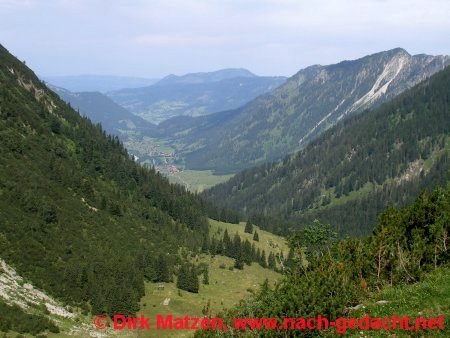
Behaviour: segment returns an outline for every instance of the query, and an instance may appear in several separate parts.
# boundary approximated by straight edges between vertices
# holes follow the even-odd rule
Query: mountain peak
[[[411,56],[412,55],[408,53],[405,49],[398,47],[393,49],[392,49],[385,52],[383,53],[394,54],[401,54],[409,56]]]

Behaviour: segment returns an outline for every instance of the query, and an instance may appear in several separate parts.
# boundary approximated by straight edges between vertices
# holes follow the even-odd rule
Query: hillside
[[[134,89],[125,89],[108,93],[110,98],[133,113],[153,123],[158,123],[178,115],[197,116],[205,115],[220,111],[237,108],[258,96],[275,88],[284,82],[285,77],[263,77],[257,76],[244,69],[225,69],[220,71],[205,73],[194,73],[181,76],[170,75],[151,86]]]
[[[242,337],[254,336],[263,337],[297,336],[302,337],[334,337],[344,333],[354,337],[447,337],[450,331],[448,324],[449,314],[448,289],[450,254],[449,246],[450,184],[447,188],[439,187],[429,193],[423,193],[405,208],[386,208],[382,213],[372,233],[363,239],[349,238],[337,240],[330,227],[319,222],[315,222],[300,230],[293,230],[288,240],[291,249],[294,253],[293,263],[285,276],[275,287],[263,286],[260,290],[221,315],[230,328],[237,322],[233,318],[257,318],[256,324],[254,320],[241,321],[233,336]],[[201,330],[196,332],[195,337],[210,337],[219,336],[212,330]],[[318,315],[329,320],[329,326],[323,324],[320,329]],[[312,327],[306,323],[308,318],[317,318]],[[275,318],[275,325],[270,325],[264,318]],[[368,314],[371,324],[362,321]],[[284,322],[284,318],[295,318],[294,322],[290,321]],[[393,317],[402,318],[402,326]],[[357,319],[353,326],[348,320]],[[412,328],[406,327],[406,321]]]
[[[273,285],[283,276],[278,273],[264,268],[257,264],[246,265],[243,270],[233,268],[234,262],[232,258],[207,253],[193,254],[189,255],[189,261],[202,267],[207,267],[208,275],[207,285],[202,274],[200,289],[198,293],[191,293],[177,289],[175,282],[144,282],[145,294],[140,301],[138,313],[153,319],[156,315],[191,316],[202,317],[205,313],[214,316],[225,309],[238,304],[241,299],[257,291],[262,283],[268,278],[269,285]],[[48,330],[48,337],[80,337],[104,335],[109,336],[116,336],[120,333],[110,330],[98,330],[92,324],[93,320],[91,316],[82,313],[75,307],[64,306],[28,283],[9,266],[0,260],[0,310],[3,315],[9,315],[0,317],[0,331],[7,332],[6,337],[16,337],[18,333],[31,333],[35,335],[44,330]],[[281,249],[286,249],[284,239],[260,229],[256,229],[260,235],[259,247],[269,253],[279,253]],[[232,234],[238,232],[244,239],[248,234],[243,233],[243,225],[232,224],[210,220],[211,238],[215,236],[219,228],[226,229]],[[152,330],[139,333],[139,337],[182,337],[189,335],[190,331],[182,330],[175,331],[167,330]],[[121,331],[120,336],[135,337],[135,331]],[[275,242],[278,246],[268,245]],[[58,322],[58,329],[53,323]]]
[[[344,61],[337,64],[325,66],[316,65],[301,70],[276,89],[261,96],[242,107],[229,113],[197,118],[173,119],[161,127],[167,138],[177,145],[179,151],[186,159],[186,164],[189,169],[200,170],[211,169],[218,173],[230,173],[264,162],[277,160],[304,147],[312,140],[339,121],[361,112],[368,108],[373,108],[390,99],[450,64],[450,57],[446,56],[410,55],[404,50],[400,48],[367,56],[357,60]]]
[[[0,45],[0,163],[0,258],[15,269],[23,278],[59,301],[80,308],[86,313],[133,313],[139,309],[139,302],[144,293],[144,279],[157,280],[161,278],[153,258],[159,255],[170,269],[181,260],[178,254],[179,247],[197,251],[208,232],[206,204],[196,196],[185,191],[183,187],[169,184],[167,180],[153,170],[143,168],[132,161],[118,138],[108,135],[97,125],[82,117],[40,82],[34,73]]]
[[[445,304],[450,304],[450,270],[447,266],[446,268],[440,268],[424,276],[422,281],[409,285],[401,285],[391,288],[387,288],[378,293],[374,293],[363,303],[364,309],[353,313],[359,317],[364,317],[365,313],[369,313],[374,317],[388,317],[394,313],[400,316],[408,316],[412,318],[419,316],[444,316],[445,332],[438,330],[427,332],[426,337],[442,337],[449,334],[450,308]],[[372,338],[385,337],[385,334],[380,332],[371,334]],[[399,332],[397,337],[410,337],[410,332]],[[350,337],[360,337],[360,335],[353,333]],[[385,304],[380,307],[380,302]]]
[[[130,131],[135,133],[140,132],[144,133],[149,132],[153,134],[157,133],[155,125],[129,112],[124,108],[113,101],[105,95],[99,92],[78,92],[74,93],[62,88],[52,86],[51,89],[58,94],[60,98],[71,105],[71,107],[80,112],[80,114],[87,116],[93,123],[101,123],[102,127],[109,133],[121,136],[121,139],[125,138]]]
[[[329,130],[305,149],[278,162],[246,170],[236,175],[227,182],[216,186],[204,192],[204,196],[221,205],[233,208],[248,215],[268,216],[269,221],[260,219],[256,224],[280,230],[286,226],[307,224],[316,218],[335,227],[340,234],[364,235],[371,231],[380,211],[388,204],[403,205],[409,202],[422,191],[444,183],[448,177],[450,148],[450,67],[447,68],[375,110],[350,119]]]

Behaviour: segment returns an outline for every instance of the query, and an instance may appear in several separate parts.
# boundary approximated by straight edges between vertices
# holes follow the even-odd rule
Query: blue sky
[[[223,0],[107,0],[0,0],[0,43],[21,59],[41,76],[92,74],[161,77],[171,73],[178,74],[232,67],[243,67],[261,75],[292,75],[300,69],[313,64],[330,64],[346,59],[353,59],[372,53],[401,46],[413,54],[450,54],[450,0]]]

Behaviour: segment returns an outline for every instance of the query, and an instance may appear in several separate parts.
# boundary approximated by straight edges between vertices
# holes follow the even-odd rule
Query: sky
[[[398,47],[404,48],[411,54],[423,53],[437,55],[450,54],[450,0],[153,0],[0,0],[0,43],[40,75],[47,76],[92,74],[132,76],[158,78],[171,74],[181,75],[189,72],[211,71],[224,68],[246,68],[259,75],[278,75],[291,76],[301,69],[314,64],[331,64]]]

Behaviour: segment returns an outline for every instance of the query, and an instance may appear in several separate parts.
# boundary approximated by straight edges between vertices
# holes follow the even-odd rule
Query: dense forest
[[[204,196],[221,205],[246,214],[253,222],[271,231],[286,233],[288,227],[307,224],[316,219],[332,225],[339,234],[366,235],[371,231],[378,215],[387,204],[405,205],[422,191],[446,182],[449,174],[450,134],[450,67],[447,68],[373,111],[369,111],[348,120],[329,130],[305,149],[276,163],[267,164],[241,172],[228,181],[204,192]]]
[[[160,271],[161,264],[167,266],[171,277],[175,265],[181,262],[178,252],[181,246],[190,251],[200,251],[203,240],[208,234],[208,217],[237,222],[239,221],[235,213],[217,209],[180,186],[169,184],[167,179],[152,169],[142,167],[133,161],[117,137],[107,135],[100,125],[93,125],[88,118],[82,117],[43,85],[31,70],[0,45],[0,257],[15,268],[21,276],[29,280],[37,287],[66,302],[96,314],[132,313],[138,310],[138,302],[144,291],[144,279],[158,281],[168,277]]]
[[[315,221],[300,230],[295,230],[289,237],[290,246],[294,253],[293,260],[286,272],[285,278],[272,289],[266,282],[258,293],[222,315],[232,327],[232,317],[245,318],[296,318],[300,317],[307,318],[321,316],[331,319],[348,316],[349,308],[361,302],[372,293],[387,287],[417,282],[421,280],[426,273],[450,263],[450,185],[445,189],[440,187],[429,193],[422,193],[410,206],[398,209],[389,207],[384,210],[372,234],[362,239],[351,238],[336,240],[336,235],[329,225]],[[196,333],[196,337],[219,336],[257,336],[261,337],[298,336],[335,336],[334,328],[321,331],[302,330],[286,331],[260,330],[254,331],[214,332],[214,330],[201,330]],[[423,336],[423,332],[418,332],[416,336]]]

